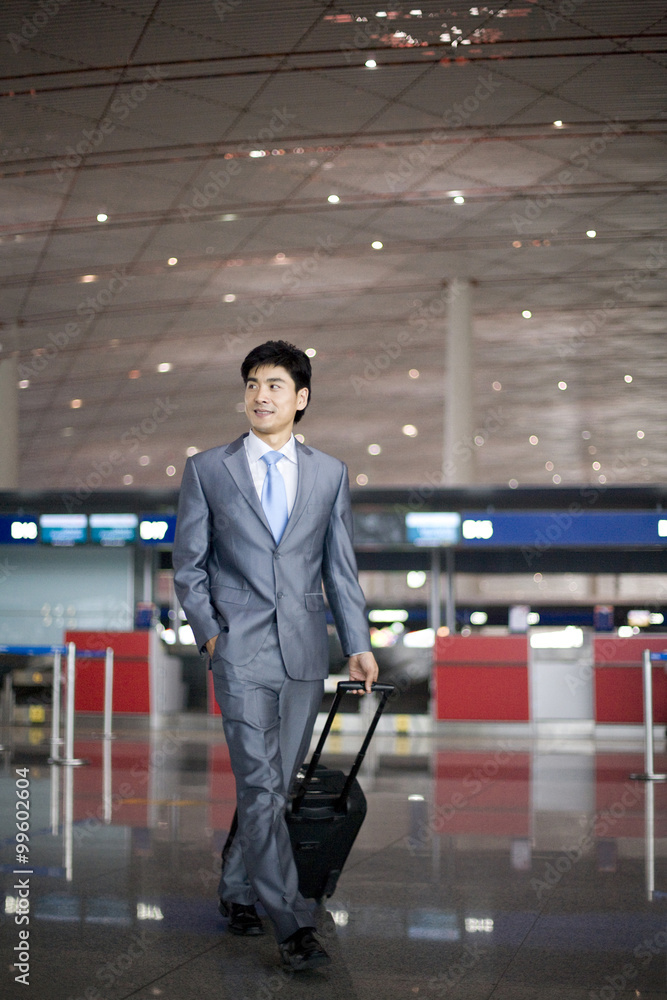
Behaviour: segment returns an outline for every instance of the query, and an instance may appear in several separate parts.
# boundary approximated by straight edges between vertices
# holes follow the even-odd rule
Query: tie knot
[[[283,453],[278,451],[270,451],[262,455],[262,460],[269,466],[275,466],[278,461],[285,457]]]

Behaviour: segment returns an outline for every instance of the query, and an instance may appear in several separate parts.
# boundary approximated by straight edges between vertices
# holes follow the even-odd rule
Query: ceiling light
[[[192,457],[194,455],[199,453],[199,449],[195,446],[189,446],[186,450],[186,454],[188,457]]]
[[[387,17],[387,12],[385,11],[380,11],[376,12],[376,17],[380,17],[382,18]]]
[[[315,357],[317,353],[316,349],[310,348],[305,350],[305,354],[310,358]]]
[[[265,156],[266,154],[264,150],[253,150],[248,154],[252,158],[260,158]]]
[[[535,435],[530,435],[529,440],[530,444],[534,446],[538,444],[539,438]]]
[[[554,127],[559,128],[563,127],[563,121],[559,120],[557,120],[553,122]]]
[[[76,409],[81,408],[82,404],[82,400],[80,399],[72,399],[70,402],[70,406],[72,409]]]
[[[553,471],[554,467],[554,463],[548,460],[545,464],[545,469],[548,471]]]
[[[383,243],[380,241],[373,241],[371,245],[373,249],[378,250],[383,248]]]
[[[624,377],[624,381],[629,384],[630,383],[633,381],[633,376],[629,375],[625,375]]]
[[[413,368],[409,370],[409,377],[413,379],[416,379],[420,377],[420,373],[419,370]]]
[[[297,433],[299,434],[295,434],[295,439],[301,443],[302,444],[306,443],[305,442],[305,436],[301,433]]]
[[[521,248],[522,244],[522,242],[520,241],[513,241],[512,246],[515,248]]]
[[[363,486],[367,484],[369,480],[368,481],[368,476],[362,473],[356,477],[356,482],[358,485]]]
[[[109,219],[108,218],[107,214],[103,213],[99,213],[96,218],[98,222],[105,222]]]
[[[532,313],[531,311],[526,309],[522,311],[522,314],[521,314],[523,318],[528,319],[532,318]]]
[[[67,436],[72,436],[74,432],[74,428],[72,427],[64,427],[61,432],[62,436],[69,437]]]
[[[89,274],[87,275],[82,275],[79,279],[79,283],[89,283],[97,281],[98,276],[93,274]]]
[[[340,200],[339,196],[335,194],[332,194],[328,196],[328,202],[332,204],[337,204]]]
[[[518,480],[517,480],[513,478],[508,481],[508,484],[509,488],[516,489],[518,486]]]
[[[592,463],[592,468],[598,472],[601,468],[601,464],[596,461]]]
[[[171,477],[175,475],[176,471],[176,469],[173,465],[169,465],[165,470],[167,475]]]
[[[127,474],[123,476],[123,484],[126,485],[131,485],[133,482],[133,477],[131,474]]]
[[[377,62],[373,59],[368,59],[365,63],[366,68],[373,69],[377,68]]]
[[[591,238],[595,238],[597,234],[595,230],[591,229],[586,232],[587,237]]]
[[[598,477],[598,481],[603,484],[606,483],[606,477],[605,475],[601,475]]]
[[[128,372],[128,378],[131,379],[137,379],[141,377],[141,371],[139,370],[132,370]]]
[[[418,589],[424,586],[426,579],[426,573],[423,571],[417,571],[413,570],[408,572],[406,576],[406,582],[408,587],[412,589]]]
[[[139,464],[143,467],[144,467],[150,464],[150,458],[148,455],[144,455],[139,458]]]
[[[465,200],[463,196],[459,195],[453,198],[453,202],[456,204],[461,205],[465,203]]]
[[[236,299],[236,295],[232,293],[228,293],[223,296],[223,301],[227,303],[230,303],[235,301]]]
[[[381,446],[377,444],[370,444],[367,449],[368,453],[372,455],[379,455],[382,450]]]
[[[558,388],[563,391],[567,389],[567,383],[564,381],[559,381],[558,384]]]
[[[158,364],[157,369],[158,372],[163,373],[171,371],[173,366],[171,363],[166,362]]]
[[[502,384],[498,381],[494,381],[492,384],[492,388],[496,391],[501,391],[502,387]]]
[[[169,266],[173,266],[177,264],[178,262],[178,258],[174,257],[170,257],[167,262]]]
[[[228,213],[221,216],[220,217],[219,221],[226,222],[231,221],[235,221],[238,217],[235,213]]]
[[[585,431],[582,431],[582,438],[585,440],[590,440],[591,436],[591,432],[587,430],[583,430]]]
[[[30,384],[29,380],[20,380],[18,383],[18,387],[22,389],[28,388]]]
[[[420,9],[414,9],[409,12],[411,16],[421,17],[422,15],[422,10]]]
[[[418,430],[415,425],[411,424],[407,424],[402,427],[403,434],[409,437],[416,437],[418,434]]]
[[[476,435],[474,438],[474,442],[476,446],[480,447],[484,445],[485,441],[484,437],[481,435]]]
[[[638,430],[636,433],[637,438],[642,439],[645,437],[645,432],[642,430]]]

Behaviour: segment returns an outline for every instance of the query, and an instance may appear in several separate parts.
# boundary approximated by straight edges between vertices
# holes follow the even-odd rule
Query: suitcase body
[[[304,777],[288,805],[286,819],[299,878],[299,890],[304,897],[320,901],[334,893],[340,875],[366,814],[366,799],[356,777],[373,734],[390,693],[394,690],[393,685],[374,684],[372,690],[382,692],[382,698],[361,748],[348,775],[339,770],[333,770],[319,765],[319,758],[344,692],[360,689],[352,682],[341,682],[318,744]]]

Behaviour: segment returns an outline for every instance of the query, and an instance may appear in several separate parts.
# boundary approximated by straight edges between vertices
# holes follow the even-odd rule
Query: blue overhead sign
[[[595,512],[575,510],[558,511],[508,512],[464,512],[461,516],[461,545],[477,547],[525,547],[540,550],[553,547],[602,547],[619,548],[641,546],[667,546],[667,516],[659,513],[635,512]]]
[[[0,515],[0,544],[36,544],[38,540],[38,518],[33,515]]]
[[[176,515],[158,514],[141,514],[139,521],[139,540],[142,545],[149,546],[165,544],[171,545],[174,541],[176,524]]]

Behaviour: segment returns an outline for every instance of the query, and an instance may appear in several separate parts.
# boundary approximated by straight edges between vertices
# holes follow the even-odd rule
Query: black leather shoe
[[[299,971],[317,968],[331,963],[330,957],[314,936],[312,928],[306,927],[300,929],[283,942],[279,944],[279,948],[283,967],[295,971]]]
[[[244,936],[259,936],[265,933],[263,925],[254,905],[245,905],[232,902],[227,904],[221,899],[219,903],[219,912],[228,919],[228,929],[233,933]]]

